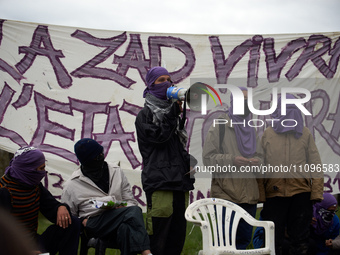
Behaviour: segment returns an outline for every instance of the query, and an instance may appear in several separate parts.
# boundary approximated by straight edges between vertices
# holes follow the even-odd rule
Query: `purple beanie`
[[[147,85],[148,87],[152,85],[157,79],[159,77],[163,75],[168,75],[170,76],[169,72],[164,68],[159,66],[157,66],[152,68],[147,72],[146,79]]]

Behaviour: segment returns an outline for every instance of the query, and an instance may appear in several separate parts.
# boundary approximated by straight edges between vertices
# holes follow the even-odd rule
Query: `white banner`
[[[194,82],[214,79],[217,84],[225,84],[231,81],[244,81],[243,85],[254,89],[254,108],[268,109],[270,105],[272,89],[290,86],[305,88],[311,92],[311,100],[304,106],[313,114],[305,117],[305,124],[313,133],[323,161],[328,169],[335,169],[325,174],[325,191],[339,194],[340,176],[336,170],[340,153],[340,125],[339,82],[340,32],[311,34],[256,35],[207,35],[144,33],[87,29],[1,20],[0,25],[0,148],[12,152],[25,145],[31,145],[37,147],[43,151],[47,159],[48,178],[45,178],[45,185],[56,197],[60,196],[63,183],[77,167],[77,160],[73,150],[74,143],[84,137],[93,138],[103,145],[107,162],[119,163],[126,172],[132,185],[134,193],[141,206],[145,205],[140,179],[140,172],[142,161],[138,148],[134,122],[137,114],[144,104],[145,75],[150,67],[160,65],[168,69],[175,84],[180,87],[187,88]],[[206,116],[188,111],[187,129],[190,137],[188,147],[189,151],[199,159],[202,142],[216,112],[211,110]],[[209,196],[210,179],[198,179],[194,190],[191,194],[191,201]],[[226,110],[228,102],[223,102],[223,107],[216,111]],[[259,126],[258,131],[261,136],[265,126]],[[219,89],[221,95],[227,92]]]

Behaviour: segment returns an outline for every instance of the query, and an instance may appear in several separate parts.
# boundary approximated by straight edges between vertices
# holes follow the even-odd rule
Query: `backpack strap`
[[[222,144],[224,139],[225,131],[225,125],[221,124],[223,125],[219,125],[219,152],[222,154],[224,154]]]

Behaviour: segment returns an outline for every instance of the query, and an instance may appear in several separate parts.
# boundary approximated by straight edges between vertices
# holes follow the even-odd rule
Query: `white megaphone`
[[[205,91],[207,88],[205,83],[200,82],[196,82],[187,89],[179,87],[169,87],[166,94],[168,99],[178,100],[182,101],[186,101],[188,105],[192,111],[201,111],[202,105],[202,97],[201,95],[206,93]],[[208,98],[205,99],[208,101]]]
[[[168,99],[173,99],[183,101],[185,101],[186,97],[186,95],[187,89],[182,88],[178,87],[169,87],[166,94]]]

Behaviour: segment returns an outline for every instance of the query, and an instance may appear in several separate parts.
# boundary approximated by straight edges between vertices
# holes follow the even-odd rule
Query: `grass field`
[[[199,227],[193,225],[192,223],[188,222],[187,227],[187,232],[185,244],[182,252],[181,255],[195,255],[199,252],[198,251],[202,249],[202,238],[201,231]],[[40,233],[44,231],[51,223],[41,215],[40,214],[39,220],[39,224],[38,233]],[[119,250],[107,249],[106,251],[106,255],[118,255],[120,254]],[[88,254],[89,255],[94,255],[95,253],[94,249],[90,247]],[[256,216],[257,220],[259,218],[259,214],[261,209],[258,209],[257,212]],[[338,210],[336,214],[337,214],[340,219],[340,210]],[[251,243],[249,247],[252,247]]]
[[[197,254],[200,249],[202,249],[202,245],[201,234],[200,228],[196,226],[194,227],[193,228],[193,224],[189,222],[187,226],[187,235],[184,247],[182,253],[182,255],[192,255]],[[45,218],[41,215],[39,217],[39,222],[38,233],[42,233],[51,223]],[[106,251],[106,255],[118,255],[120,254],[119,250],[107,249]],[[90,248],[88,254],[89,255],[94,255],[96,251],[92,248]]]
[[[187,229],[186,240],[181,255],[193,255],[198,254],[198,251],[202,249],[202,237],[200,228],[198,226],[194,226],[192,223],[188,222],[187,225]],[[39,233],[43,232],[51,223],[45,218],[44,218],[41,214],[39,218],[39,222],[38,233]],[[106,251],[106,255],[118,255],[120,254],[119,250],[107,249]],[[92,248],[90,248],[88,254],[89,255],[94,255],[96,251]],[[259,218],[258,214],[256,217]],[[259,210],[258,213],[259,215]]]

